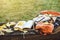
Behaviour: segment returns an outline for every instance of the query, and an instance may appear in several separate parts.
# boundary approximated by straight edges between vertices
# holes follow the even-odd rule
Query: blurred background
[[[33,17],[37,17],[35,16],[38,15],[40,11],[45,10],[52,10],[60,12],[60,0],[0,0],[0,22],[6,22],[7,20],[12,21],[27,20],[25,21],[35,18]]]

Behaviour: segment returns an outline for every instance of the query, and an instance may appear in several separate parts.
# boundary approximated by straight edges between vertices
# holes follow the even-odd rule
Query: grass
[[[6,22],[6,20],[13,21],[25,20],[29,20],[34,18],[34,16],[35,18],[37,14],[38,15],[40,11],[45,10],[49,10],[60,11],[60,3],[59,5],[60,1],[60,0],[0,0],[0,22]]]

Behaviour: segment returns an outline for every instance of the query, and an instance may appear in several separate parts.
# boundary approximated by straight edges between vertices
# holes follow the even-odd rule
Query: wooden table
[[[24,39],[22,35],[8,35],[0,36],[0,40],[60,40],[60,31],[59,33],[51,35],[44,36],[42,35],[35,35],[37,34],[33,35],[25,35],[25,37]]]

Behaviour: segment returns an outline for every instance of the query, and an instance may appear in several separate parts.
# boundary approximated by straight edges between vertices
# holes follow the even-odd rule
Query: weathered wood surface
[[[24,39],[22,35],[10,35],[0,36],[0,40],[60,40],[60,32],[56,33],[58,34],[49,35],[45,36],[41,35],[25,35],[25,37]]]

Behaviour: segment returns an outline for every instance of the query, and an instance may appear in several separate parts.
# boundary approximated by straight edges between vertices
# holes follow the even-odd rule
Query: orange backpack
[[[51,34],[53,32],[54,26],[53,24],[49,23],[46,24],[46,23],[39,22],[36,26],[36,29],[40,30],[40,34],[42,32],[45,34],[43,35]]]

